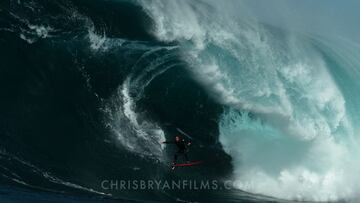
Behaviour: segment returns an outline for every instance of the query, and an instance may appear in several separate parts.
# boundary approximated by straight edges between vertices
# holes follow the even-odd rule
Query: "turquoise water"
[[[191,65],[190,70],[196,78],[219,103],[223,104],[225,110],[220,117],[219,127],[220,135],[219,140],[226,152],[231,156],[234,167],[233,179],[237,182],[237,187],[242,190],[289,200],[332,201],[356,198],[358,194],[360,165],[357,159],[359,152],[357,129],[359,118],[358,114],[360,98],[357,93],[359,86],[359,46],[354,42],[324,34],[297,31],[286,27],[278,27],[260,22],[256,15],[244,15],[236,13],[236,9],[242,6],[241,2],[230,4],[211,1],[200,4],[190,1],[149,2],[141,1],[149,14],[157,23],[154,30],[155,36],[164,41],[179,40],[186,61]],[[291,23],[291,15],[287,23]]]
[[[0,94],[0,187],[4,186],[0,196],[5,201],[29,201],[13,195],[20,192],[35,201],[86,201],[89,196],[95,201],[102,199],[135,199],[143,201],[230,202],[357,201],[360,189],[359,138],[358,133],[360,97],[358,93],[360,73],[360,46],[356,37],[358,32],[356,2],[338,3],[334,1],[282,1],[154,0],[59,0],[29,1],[9,0],[0,2]],[[103,179],[217,180],[221,183],[233,181],[231,190],[109,190],[100,186]],[[189,154],[190,160],[202,160],[204,164],[172,171],[169,167],[176,147],[162,145],[161,141],[174,139],[174,135],[183,135],[193,141]]]

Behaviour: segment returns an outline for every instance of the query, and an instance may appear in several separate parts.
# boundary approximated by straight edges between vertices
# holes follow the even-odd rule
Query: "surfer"
[[[184,157],[187,163],[189,163],[189,159],[187,154],[189,150],[188,151],[188,146],[192,145],[191,144],[191,142],[186,142],[185,139],[184,139],[179,136],[175,136],[175,141],[165,141],[161,143],[168,144],[175,144],[177,146],[178,150],[174,155],[174,157],[172,165],[172,169],[176,168],[175,167],[178,156],[180,156],[180,155]]]

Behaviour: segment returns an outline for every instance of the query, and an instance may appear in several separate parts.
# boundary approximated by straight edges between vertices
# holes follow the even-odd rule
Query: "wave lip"
[[[194,76],[225,109],[219,123],[220,141],[225,151],[233,157],[234,177],[240,189],[253,193],[263,194],[289,200],[314,201],[333,201],[350,199],[357,196],[358,180],[357,172],[360,168],[359,164],[354,163],[359,148],[354,141],[354,126],[346,104],[351,98],[346,97],[342,90],[353,91],[347,87],[342,87],[332,74],[336,72],[322,52],[327,47],[318,47],[313,43],[316,37],[292,32],[259,23],[255,16],[238,15],[235,9],[243,6],[241,2],[228,4],[210,0],[206,3],[190,1],[168,1],[164,2],[154,1],[138,1],[155,21],[154,34],[158,39],[165,41],[176,41],[180,43],[180,49],[184,54],[183,58],[190,64],[190,70]]]

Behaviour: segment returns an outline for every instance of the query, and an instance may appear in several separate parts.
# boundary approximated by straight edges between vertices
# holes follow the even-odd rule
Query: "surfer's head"
[[[176,136],[175,139],[177,142],[181,140],[180,136]]]

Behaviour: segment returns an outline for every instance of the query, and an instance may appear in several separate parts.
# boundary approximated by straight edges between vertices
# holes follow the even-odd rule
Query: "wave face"
[[[220,141],[225,151],[233,158],[234,172],[233,178],[237,181],[237,187],[242,190],[290,200],[325,201],[333,201],[357,197],[359,188],[357,175],[360,165],[356,160],[359,155],[357,129],[358,117],[354,112],[358,110],[359,98],[356,93],[359,84],[355,78],[359,76],[358,47],[341,40],[326,40],[314,35],[297,33],[259,23],[254,16],[242,17],[235,12],[242,5],[238,2],[221,3],[214,1],[203,2],[181,1],[141,1],[146,10],[156,23],[153,33],[162,41],[179,41],[185,60],[191,64],[190,70],[194,76],[218,102],[224,106],[224,112],[220,115],[219,127]]]
[[[308,201],[329,201],[356,200],[359,196],[359,138],[357,134],[360,118],[357,113],[360,105],[360,98],[357,93],[359,82],[360,46],[344,39],[300,32],[284,27],[263,23],[244,1],[143,0],[106,1],[90,0],[61,0],[27,1],[9,0],[0,3],[0,91],[4,98],[0,100],[0,184],[62,193],[95,195],[101,197],[164,201],[183,201],[220,202],[248,201],[253,202],[293,200]],[[229,191],[111,191],[100,188],[103,179],[210,179],[235,181],[235,188]],[[193,146],[189,155],[191,159],[204,161],[203,165],[174,173],[169,170],[173,150],[160,144],[164,139],[171,139],[179,133],[193,140]]]
[[[218,127],[216,121],[223,108],[213,100],[189,72],[178,43],[159,40],[151,32],[155,23],[138,2],[132,1],[63,0],[35,1],[10,1],[0,2],[0,58],[1,62],[0,89],[4,99],[0,101],[0,184],[74,195],[87,195],[118,199],[122,198],[157,201],[198,200],[205,201],[214,200],[213,196],[185,191],[141,190],[107,190],[101,187],[101,182],[105,180],[194,179],[226,177],[231,171],[230,157],[222,149],[218,139]],[[180,133],[190,133],[194,141],[191,159],[202,159],[208,164],[192,169],[185,169],[176,174],[168,168],[173,156],[173,147],[166,148],[160,143],[166,139],[173,139],[174,135]],[[211,152],[215,156],[207,157]]]

